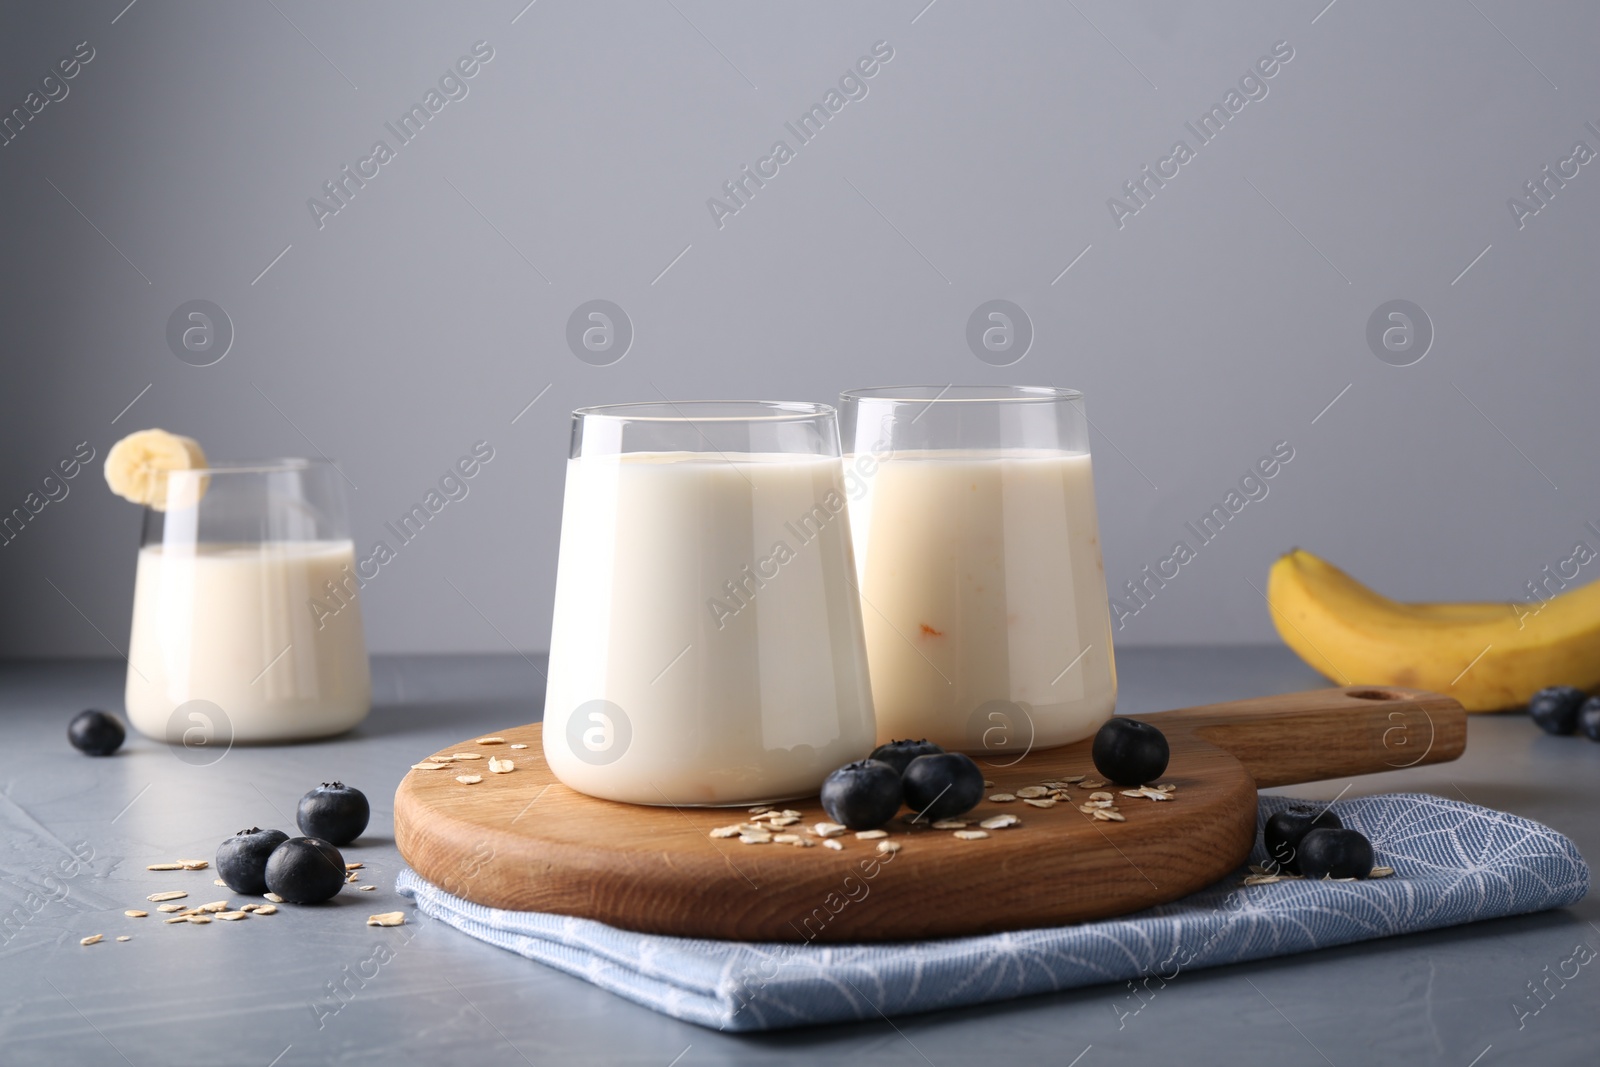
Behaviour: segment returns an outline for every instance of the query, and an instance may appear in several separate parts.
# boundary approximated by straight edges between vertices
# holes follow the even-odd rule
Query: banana
[[[170,506],[192,506],[205,490],[205,478],[184,479],[182,484],[193,499],[169,500],[168,471],[204,468],[207,462],[204,452],[194,439],[158,429],[148,429],[129,434],[111,447],[103,464],[106,481],[114,493],[134,503],[165,511]]]
[[[1311,666],[1341,685],[1387,685],[1434,690],[1454,697],[1469,711],[1491,711],[1522,707],[1537,690],[1552,685],[1572,685],[1590,692],[1600,690],[1600,581],[1569,591],[1545,603],[1535,616],[1510,603],[1405,604],[1386,598],[1313,554],[1296,548],[1276,561],[1269,572],[1267,600],[1279,636]]]

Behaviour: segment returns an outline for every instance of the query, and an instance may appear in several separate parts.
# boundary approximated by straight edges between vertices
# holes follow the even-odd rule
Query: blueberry
[[[1527,707],[1528,714],[1538,726],[1546,732],[1555,735],[1567,735],[1573,733],[1577,725],[1579,711],[1587,696],[1581,689],[1569,686],[1553,686],[1538,691],[1530,700]]]
[[[224,840],[219,846],[216,855],[216,868],[220,877],[237,893],[260,895],[268,891],[265,872],[268,859],[277,846],[288,839],[288,835],[280,830],[263,830],[253,827]]]
[[[1588,738],[1594,741],[1600,741],[1600,697],[1591,697],[1581,706],[1579,714],[1579,724],[1582,731]]]
[[[1269,860],[1269,866],[1276,864],[1280,870],[1290,873],[1300,873],[1299,850],[1303,838],[1313,829],[1342,829],[1342,823],[1330,809],[1309,807],[1294,807],[1276,813],[1267,820],[1263,830],[1263,841]]]
[[[1349,829],[1319,829],[1310,830],[1301,840],[1299,850],[1300,872],[1309,879],[1332,878],[1367,878],[1375,865],[1373,849],[1367,838],[1358,831]]]
[[[898,810],[902,801],[901,776],[891,764],[867,758],[846,764],[830,774],[821,788],[821,805],[834,821],[856,830],[876,828],[888,821]]]
[[[890,764],[902,776],[912,760],[922,755],[939,754],[945,751],[939,746],[926,740],[893,740],[875,749],[869,758]]]
[[[1170,756],[1169,744],[1161,731],[1148,723],[1128,718],[1112,718],[1102,725],[1093,740],[1092,757],[1095,767],[1110,780],[1120,785],[1133,786],[1144,785],[1158,778],[1167,768]]]
[[[69,741],[74,747],[88,755],[105,756],[114,753],[122,744],[126,735],[125,728],[115,716],[103,711],[90,709],[81,712],[70,721],[68,729]]]
[[[337,781],[330,783],[324,783],[309,792],[300,800],[297,811],[297,822],[302,833],[312,838],[319,838],[338,846],[346,845],[355,840],[366,828],[370,814],[369,802],[361,791]]]
[[[300,904],[318,903],[335,896],[346,882],[343,855],[327,841],[312,837],[287,838],[278,844],[268,856],[265,866],[265,883],[269,890],[291,903]]]
[[[962,753],[940,753],[920,756],[911,761],[903,777],[906,804],[930,822],[955,817],[973,809],[984,795],[984,779],[982,771],[972,759]]]

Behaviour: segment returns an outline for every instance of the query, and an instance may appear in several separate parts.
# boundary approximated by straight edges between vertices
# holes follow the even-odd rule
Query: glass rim
[[[837,416],[836,408],[828,404],[793,401],[683,400],[679,401],[647,401],[587,406],[574,409],[573,414],[575,418],[687,424],[698,422],[796,422]],[[712,413],[713,409],[746,409],[723,414]]]
[[[1067,387],[992,385],[950,385],[943,386],[903,385],[859,388],[840,391],[841,401],[883,400],[895,402],[924,404],[977,403],[1046,403],[1080,400],[1085,396],[1081,391]]]
[[[166,471],[167,478],[200,477],[235,474],[262,474],[285,473],[317,469],[337,469],[333,459],[300,457],[278,457],[265,459],[219,461],[204,467],[173,469]]]

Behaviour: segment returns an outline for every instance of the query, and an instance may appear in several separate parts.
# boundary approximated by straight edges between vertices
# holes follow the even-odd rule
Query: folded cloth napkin
[[[1570,839],[1540,824],[1498,811],[1422,794],[1391,794],[1343,801],[1334,807],[1346,827],[1359,829],[1372,840],[1379,864],[1395,868],[1393,877],[1352,882],[1290,880],[1243,887],[1244,870],[1181,900],[1113,920],[936,941],[868,944],[749,943],[639,934],[585,919],[486,908],[453,896],[405,870],[396,887],[425,913],[472,936],[581,978],[669,1016],[725,1031],[756,1031],[946,1009],[1107,982],[1166,982],[1180,972],[1570,905],[1586,895],[1588,868]],[[1258,822],[1297,802],[1287,797],[1261,797]],[[1259,839],[1251,862],[1265,862]]]

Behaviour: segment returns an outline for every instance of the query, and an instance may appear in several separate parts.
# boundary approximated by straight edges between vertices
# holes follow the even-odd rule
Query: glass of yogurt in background
[[[870,388],[842,393],[842,427],[853,490],[850,507],[879,740],[924,737],[949,749],[988,754],[990,765],[1001,765],[1032,750],[1091,737],[1115,708],[1116,684],[1107,593],[1099,541],[1083,394],[1070,389],[955,385]]]
[[[589,795],[645,805],[736,805],[814,795],[829,772],[872,751],[875,728],[835,410],[817,403],[705,401],[622,404],[575,411],[565,489],[543,736],[547,763],[565,785]]]
[[[164,507],[146,507],[138,559],[125,700],[130,720],[142,733],[198,752],[239,742],[295,741],[343,733],[364,719],[370,708],[371,684],[342,480],[332,464],[321,460],[283,459],[168,471]]]

